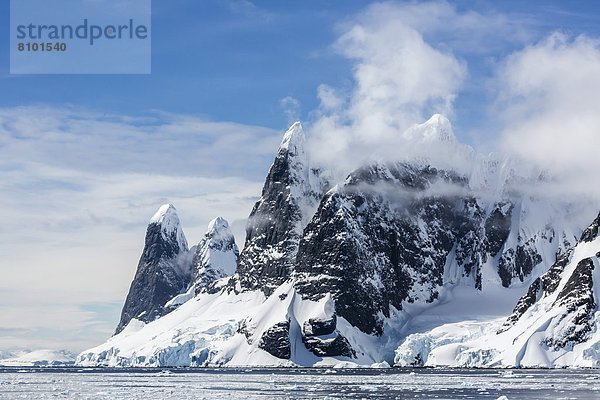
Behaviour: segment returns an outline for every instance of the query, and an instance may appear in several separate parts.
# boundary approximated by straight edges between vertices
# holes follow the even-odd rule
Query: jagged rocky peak
[[[440,350],[438,361],[456,351],[459,365],[495,366],[496,354],[502,353],[507,365],[533,365],[520,362],[526,352],[546,352],[550,364],[561,358],[565,350],[582,342],[600,367],[600,333],[596,316],[599,300],[596,295],[600,266],[599,216],[576,243],[583,226],[567,206],[521,193],[529,175],[510,162],[491,157],[470,157],[469,148],[457,142],[447,119],[437,115],[406,134],[415,136],[416,152],[394,162],[377,162],[359,167],[333,188],[311,162],[302,126],[296,122],[285,134],[248,222],[245,247],[240,256],[226,221],[216,217],[195,249],[192,261],[176,212],[171,205],[162,206],[149,225],[144,249],[117,331],[128,325],[125,333],[79,356],[81,365],[157,366],[172,365],[315,365],[327,357],[369,365],[387,358],[406,332],[444,323],[423,336],[421,331],[407,343],[406,362],[422,365],[435,345],[447,346],[454,340],[474,340],[469,347],[457,346]],[[498,320],[488,321],[497,302],[506,316],[502,296],[510,296],[537,277],[503,328]],[[427,154],[442,155],[448,166],[428,162]],[[460,329],[444,329],[465,316],[478,322],[457,325]],[[483,163],[475,169],[453,168],[458,163]],[[471,316],[471,302],[476,303],[476,315]],[[175,314],[152,321],[170,311]]]
[[[168,301],[186,289],[191,279],[191,264],[188,255],[188,245],[175,208],[172,204],[166,204],[161,206],[151,219],[147,229],[144,248],[138,264],[137,270],[126,299],[116,333],[122,331],[133,318],[144,322],[149,322],[167,313],[169,309],[164,307]]]
[[[160,226],[160,231],[164,240],[172,240],[174,236],[181,251],[188,251],[188,244],[182,229],[180,221],[175,207],[171,204],[165,204],[160,207],[150,220],[150,225],[156,224],[156,225]]]
[[[193,261],[194,275],[193,279],[194,291],[198,293],[220,278],[230,276],[235,273],[239,254],[239,250],[232,232],[227,221],[223,217],[218,217],[209,222],[207,232],[196,248],[196,250]]]
[[[533,282],[526,293],[518,302],[512,313],[497,333],[501,334],[507,332],[527,338],[537,332],[543,332],[543,343],[555,351],[570,349],[575,345],[586,341],[592,332],[596,330],[599,322],[595,317],[599,300],[596,295],[594,287],[600,284],[595,270],[599,268],[600,242],[598,231],[599,216],[584,232],[579,243],[573,248],[559,256],[555,264],[544,274]]]
[[[234,282],[243,290],[261,289],[268,295],[289,277],[294,268],[294,262],[299,241],[303,230],[314,213],[320,200],[329,185],[320,175],[319,170],[312,167],[305,146],[305,136],[300,123],[295,123],[285,133],[275,159],[266,178],[261,197],[254,206],[247,223],[245,245],[239,261],[238,270],[238,277]]]

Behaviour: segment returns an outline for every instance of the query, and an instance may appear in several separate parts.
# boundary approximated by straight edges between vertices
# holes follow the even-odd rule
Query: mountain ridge
[[[429,338],[429,351],[420,348],[421,338],[428,338],[423,326],[435,333],[446,325],[460,323],[465,316],[458,310],[438,316],[434,311],[469,298],[493,306],[493,296],[514,298],[511,309],[479,310],[480,326],[488,326],[489,313],[507,316],[512,308],[525,308],[538,293],[534,286],[544,273],[558,273],[553,265],[570,256],[582,237],[597,235],[598,218],[586,231],[574,208],[551,199],[519,191],[524,182],[539,183],[539,177],[520,176],[513,162],[502,162],[490,156],[482,157],[457,141],[447,118],[435,114],[430,120],[407,131],[406,136],[418,141],[448,143],[473,165],[470,169],[453,169],[419,156],[413,160],[369,162],[349,173],[343,181],[330,183],[326,169],[312,165],[301,123],[295,123],[287,130],[267,175],[262,192],[248,219],[245,248],[238,254],[233,236],[214,242],[216,218],[196,248],[190,276],[169,301],[155,307],[160,316],[152,320],[136,319],[107,343],[79,354],[79,365],[197,365],[258,365],[273,366],[395,363],[399,365],[425,365],[437,339]],[[226,249],[228,266],[223,268],[205,252]],[[231,304],[244,304],[243,309],[228,310]],[[592,270],[581,267],[581,276]],[[574,300],[574,292],[565,296]],[[208,283],[200,278],[210,276]]]

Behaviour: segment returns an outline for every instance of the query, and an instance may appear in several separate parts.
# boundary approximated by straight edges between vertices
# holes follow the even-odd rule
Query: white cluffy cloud
[[[499,140],[504,150],[536,165],[557,179],[562,192],[566,195],[570,192],[600,194],[597,175],[600,170],[599,146],[600,142],[600,40],[586,36],[570,37],[561,33],[555,33],[540,42],[515,53],[506,59],[498,76],[499,97],[496,107],[504,129]]]
[[[600,195],[600,188],[594,175],[600,166],[597,148],[600,141],[599,114],[600,102],[600,40],[586,36],[571,37],[560,33],[541,33],[526,17],[493,13],[482,14],[472,11],[462,11],[445,1],[376,3],[339,26],[339,37],[333,46],[336,52],[349,60],[353,67],[353,81],[349,87],[336,88],[323,84],[316,90],[321,105],[312,113],[308,131],[312,156],[317,162],[338,169],[339,178],[369,160],[401,160],[405,158],[426,156],[432,161],[461,168],[452,157],[453,150],[445,142],[440,146],[429,142],[423,150],[406,133],[409,128],[426,120],[434,113],[443,114],[450,119],[475,120],[472,124],[466,123],[472,134],[484,141],[478,144],[500,153],[499,157],[522,161],[528,174],[549,176],[549,183],[543,185],[542,192]],[[476,86],[480,101],[490,103],[490,115],[455,115],[454,107],[457,97],[465,91],[472,96]],[[476,76],[469,76],[466,59],[476,65]],[[487,110],[478,104],[478,110]]]
[[[466,65],[445,46],[435,46],[426,41],[422,31],[430,32],[440,27],[439,20],[441,15],[446,14],[450,18],[458,13],[446,3],[432,3],[403,5],[394,3],[378,3],[370,6],[363,12],[340,27],[341,34],[334,46],[335,50],[353,62],[353,87],[349,90],[338,90],[323,84],[317,89],[321,106],[313,115],[311,130],[314,145],[313,152],[317,160],[323,162],[333,159],[339,164],[340,160],[347,160],[341,168],[346,170],[371,157],[398,159],[409,150],[401,134],[414,124],[423,122],[436,112],[452,116],[453,102],[467,75]],[[472,21],[478,16],[471,16]]]
[[[239,246],[243,246],[243,227],[253,204],[260,192],[262,181],[278,145],[280,133],[269,129],[225,122],[217,123],[190,116],[150,113],[143,118],[106,114],[68,107],[40,107],[0,109],[0,216],[3,225],[0,231],[0,322],[0,348],[66,347],[75,351],[100,343],[112,333],[143,247],[145,228],[150,218],[161,204],[172,201],[176,207],[191,246],[201,239],[210,220],[220,215],[231,221]]]
[[[288,125],[290,125],[299,120],[300,116],[301,106],[300,102],[292,96],[286,96],[280,100],[280,106],[284,113],[285,114]]]

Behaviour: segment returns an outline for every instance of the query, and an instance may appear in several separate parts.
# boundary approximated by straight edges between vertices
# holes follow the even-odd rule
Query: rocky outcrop
[[[355,358],[356,354],[354,350],[346,338],[336,330],[337,322],[337,317],[334,313],[331,318],[311,318],[302,325],[302,341],[307,349],[317,356],[322,357],[336,357],[341,356]]]
[[[510,286],[513,278],[517,278],[522,282],[526,277],[530,275],[534,267],[542,262],[542,257],[537,251],[535,245],[535,237],[527,241],[523,241],[519,236],[517,246],[506,249],[502,254],[499,261],[498,270],[503,286],[508,287]]]
[[[491,256],[494,257],[501,251],[510,233],[511,225],[512,212],[514,205],[508,201],[503,201],[495,204],[485,223],[485,244],[487,253]]]
[[[331,318],[325,319],[315,318],[311,318],[303,324],[302,332],[304,336],[317,336],[328,335],[334,333],[337,323],[337,317],[334,313]]]
[[[317,356],[322,357],[338,357],[340,356],[352,358],[356,358],[356,354],[347,339],[339,333],[337,333],[330,337],[303,336],[303,342],[307,349]]]
[[[289,335],[290,325],[290,321],[284,321],[276,324],[266,330],[261,337],[259,341],[258,347],[264,350],[275,357],[282,359],[289,359],[291,356],[291,347]]]

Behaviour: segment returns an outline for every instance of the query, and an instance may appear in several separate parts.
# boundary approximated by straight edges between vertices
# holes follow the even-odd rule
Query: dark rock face
[[[482,227],[485,216],[483,211],[477,202],[474,198],[465,198],[463,212],[457,215],[459,223],[456,238],[456,244],[455,253],[457,263],[463,267],[464,275],[475,277],[475,287],[481,290],[482,287],[480,267],[486,262],[488,256],[485,247],[485,238],[486,230]]]
[[[498,271],[504,287],[509,287],[513,278],[515,277],[522,281],[531,273],[534,267],[543,261],[541,255],[536,252],[533,238],[519,245],[515,248],[509,248],[503,253],[499,261]],[[520,244],[522,242],[522,237],[518,238]]]
[[[382,317],[389,317],[390,306],[400,310],[403,302],[431,302],[437,299],[446,274],[451,284],[457,279],[470,278],[477,289],[482,287],[481,267],[492,257],[498,258],[498,273],[504,287],[510,286],[513,279],[525,280],[542,260],[537,248],[537,242],[544,240],[551,243],[554,233],[548,228],[529,237],[519,235],[509,248],[506,244],[510,235],[518,235],[519,223],[513,228],[515,205],[519,200],[505,200],[495,203],[487,215],[471,193],[466,179],[455,173],[417,164],[387,163],[367,166],[354,171],[344,183],[325,195],[311,221],[304,230],[296,258],[295,287],[303,298],[318,300],[330,291],[335,301],[336,314],[366,333],[382,334]],[[452,265],[456,265],[457,271],[445,271],[449,258]]]
[[[593,277],[594,261],[590,258],[586,258],[578,263],[573,273],[561,291],[558,295],[553,307],[566,307],[567,313],[560,320],[564,319],[568,321],[567,327],[560,331],[555,331],[552,336],[546,338],[545,343],[550,347],[557,349],[564,348],[569,344],[574,344],[583,342],[594,327],[592,319],[596,306],[593,289]]]
[[[330,338],[322,338],[315,336],[303,336],[303,342],[306,348],[319,357],[330,357],[343,356],[352,358],[356,358],[356,354],[346,338],[338,333]]]
[[[500,252],[510,233],[513,204],[507,201],[503,201],[496,204],[485,223],[485,244],[487,253],[494,257]]]
[[[600,227],[600,214],[599,214],[591,225],[584,231],[580,240],[582,242],[591,242],[597,238],[599,233]]]
[[[542,287],[546,295],[549,295],[555,292],[560,282],[562,273],[569,262],[571,258],[572,253],[572,249],[559,257],[555,263],[545,274],[540,277],[542,283]]]
[[[433,301],[438,295],[437,288],[442,285],[446,258],[456,242],[459,232],[470,232],[475,238],[480,234],[464,222],[471,217],[464,212],[469,209],[464,198],[427,195],[427,191],[437,184],[449,185],[464,188],[465,180],[451,173],[428,167],[419,167],[398,163],[382,165],[374,165],[359,169],[348,178],[344,186],[328,193],[321,203],[313,219],[307,227],[300,242],[296,265],[297,276],[296,289],[302,297],[316,300],[331,292],[335,301],[336,313],[364,332],[380,334],[383,328],[379,315],[389,316],[390,305],[400,310],[402,301]],[[470,265],[464,273],[472,273],[474,268]]]
[[[145,244],[137,269],[124,305],[116,333],[121,332],[134,317],[144,322],[150,322],[170,311],[164,308],[165,304],[176,295],[182,293],[190,283],[191,277],[189,266],[182,265],[179,256],[187,251],[187,244],[178,224],[178,218],[175,227],[171,229],[160,222],[153,222],[149,224],[146,235]],[[176,219],[177,217],[174,208],[169,208],[167,218]]]
[[[499,255],[498,264],[498,271],[503,287],[509,287],[515,278],[522,282],[528,277],[536,266],[540,264],[543,260],[536,247],[536,243],[541,239],[551,243],[554,238],[554,230],[547,226],[544,230],[537,232],[532,237],[523,237],[519,228],[521,216],[517,214],[518,205],[523,199],[515,198],[511,200],[506,199],[496,203],[485,222],[485,252],[484,257],[495,257]],[[516,243],[509,247],[505,245],[513,228],[517,235]],[[516,225],[512,227],[513,219],[517,221]],[[566,242],[565,248],[571,246]]]
[[[287,132],[265,182],[260,200],[256,203],[250,215],[246,229],[246,244],[240,257],[238,267],[239,279],[242,289],[262,289],[268,296],[277,287],[290,277],[294,264],[299,242],[304,225],[316,207],[325,190],[325,184],[318,176],[318,171],[310,169],[304,147],[304,136],[300,124],[295,124]]]
[[[282,359],[289,359],[291,356],[291,347],[289,335],[290,321],[286,321],[275,324],[264,332],[257,346],[275,357]]]

